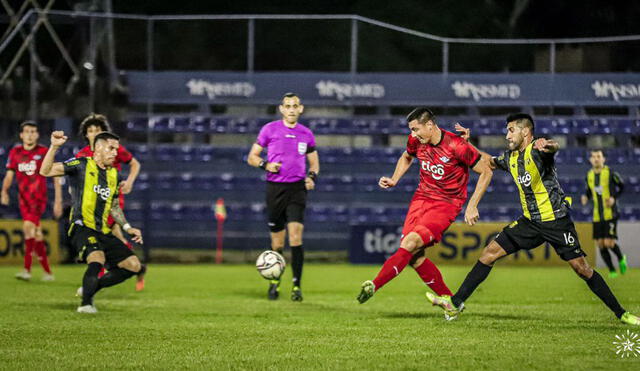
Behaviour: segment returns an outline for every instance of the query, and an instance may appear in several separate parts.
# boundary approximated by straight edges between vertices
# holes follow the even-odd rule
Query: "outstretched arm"
[[[111,207],[110,214],[116,223],[121,226],[123,230],[127,233],[132,236],[132,241],[142,244],[143,242],[141,232],[141,230],[132,227],[127,221],[123,211],[120,207],[118,203],[117,197],[115,197]]]
[[[413,157],[409,153],[405,151],[400,157],[397,162],[396,167],[393,174],[391,178],[387,177],[381,177],[379,181],[379,186],[384,189],[394,187],[409,169],[413,161]]]
[[[542,152],[552,154],[557,152],[559,148],[559,144],[557,141],[549,139],[541,138],[535,140],[534,144],[534,148]]]
[[[53,179],[54,185],[54,201],[53,210],[54,218],[59,219],[62,215],[63,211],[62,204],[62,183],[61,178],[57,177]]]
[[[493,171],[490,162],[492,159],[488,154],[482,154],[480,159],[472,169],[477,173],[480,174],[473,194],[468,203],[465,213],[465,222],[472,227],[479,219],[479,213],[477,207],[492,179]]]
[[[47,177],[64,176],[64,165],[60,162],[54,163],[56,153],[60,146],[64,144],[69,137],[65,136],[63,131],[54,131],[51,135],[51,145],[44,158],[40,170],[40,175]]]
[[[457,122],[455,125],[455,130],[461,133],[460,136],[464,139],[484,157],[482,158],[487,158],[489,162],[488,163],[492,171],[499,167],[496,165],[495,160],[493,156],[481,150],[474,145],[469,141],[470,135],[470,129],[464,127]]]
[[[129,169],[129,174],[126,180],[121,183],[120,191],[124,194],[129,194],[132,190],[134,183],[138,176],[141,168],[140,162],[133,157],[129,163],[130,168]]]

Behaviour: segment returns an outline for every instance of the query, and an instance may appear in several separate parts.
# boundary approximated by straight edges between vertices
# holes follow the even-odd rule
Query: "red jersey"
[[[129,163],[133,158],[132,154],[123,146],[121,144],[118,148],[118,152],[113,165],[118,171],[122,171],[122,163]],[[76,157],[93,157],[94,153],[91,149],[89,145],[81,149],[76,155]]]
[[[450,202],[459,207],[463,205],[467,198],[467,187],[469,176],[469,168],[473,167],[479,160],[481,156],[475,148],[464,139],[450,132],[443,130],[440,142],[436,145],[428,144],[421,144],[419,140],[410,135],[407,144],[407,153],[418,158],[420,165],[420,182],[415,194],[432,199]]]
[[[46,177],[40,175],[39,172],[43,160],[48,150],[47,147],[38,144],[31,150],[26,150],[22,145],[18,145],[10,150],[6,168],[8,170],[13,170],[16,174],[16,179],[18,184],[20,207],[23,208],[27,206],[31,207],[35,205],[42,206],[46,205],[47,199],[47,190]]]

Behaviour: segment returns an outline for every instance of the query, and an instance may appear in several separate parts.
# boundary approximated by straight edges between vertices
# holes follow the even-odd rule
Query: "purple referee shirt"
[[[272,182],[291,183],[303,180],[306,176],[306,155],[309,149],[316,147],[315,138],[311,130],[299,123],[292,128],[287,127],[281,119],[264,125],[259,133],[256,143],[262,147],[267,149],[268,154],[267,159],[268,162],[278,162],[282,164],[279,173],[273,173],[267,172],[267,180]]]

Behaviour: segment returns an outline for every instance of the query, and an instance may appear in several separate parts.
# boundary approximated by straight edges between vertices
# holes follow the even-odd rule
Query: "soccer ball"
[[[261,276],[267,280],[278,279],[284,272],[286,265],[284,257],[276,251],[268,250],[260,254],[256,262],[256,267]]]

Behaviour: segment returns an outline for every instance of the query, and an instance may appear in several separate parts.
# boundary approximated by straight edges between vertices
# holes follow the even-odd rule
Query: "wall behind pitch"
[[[480,223],[472,227],[462,223],[454,223],[446,232],[441,242],[427,250],[427,257],[437,264],[448,264],[473,265],[479,257],[483,249],[508,223]],[[358,264],[379,264],[396,251],[400,243],[401,227],[385,225],[372,226],[364,225],[353,225],[351,233],[351,241],[349,255],[350,262]],[[544,245],[530,251],[520,251],[501,260],[500,265],[557,266],[563,266],[567,263],[560,259],[551,246]],[[587,255],[588,262],[593,265],[595,261],[594,249],[591,240],[591,223],[575,223],[578,236]]]
[[[23,263],[24,253],[24,237],[22,229],[23,224],[22,220],[0,220],[0,265],[4,264],[11,265],[19,265]],[[43,232],[49,258],[52,263],[59,263],[59,242],[58,223],[51,220],[42,220],[41,225]],[[33,263],[37,265],[37,262],[35,258]]]

